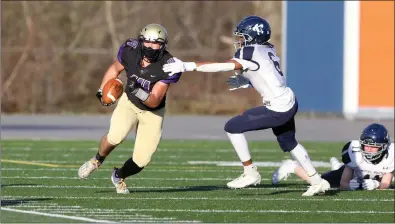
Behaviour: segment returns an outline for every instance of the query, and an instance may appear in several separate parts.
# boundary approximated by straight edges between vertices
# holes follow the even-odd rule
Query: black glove
[[[102,89],[99,88],[96,94],[96,96],[99,100],[102,106],[110,106],[115,103],[113,102],[108,104],[103,102],[102,99]]]
[[[140,86],[136,78],[134,77],[133,76],[130,80],[129,85],[128,85],[132,94],[136,94],[140,87]]]

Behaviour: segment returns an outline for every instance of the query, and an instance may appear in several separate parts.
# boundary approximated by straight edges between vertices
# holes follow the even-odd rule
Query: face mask
[[[152,61],[156,61],[158,58],[161,51],[162,50],[158,49],[157,50],[150,48],[152,47],[147,47],[143,46],[143,54],[146,58],[152,62]]]

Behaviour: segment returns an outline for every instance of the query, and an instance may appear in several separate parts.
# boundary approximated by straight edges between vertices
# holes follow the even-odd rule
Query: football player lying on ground
[[[332,170],[322,175],[322,178],[328,181],[332,188],[337,188],[353,190],[360,189],[368,190],[381,189],[389,189],[393,177],[394,165],[394,143],[390,143],[390,138],[387,130],[383,125],[377,124],[371,124],[364,129],[359,140],[354,140],[346,144],[342,150],[342,160],[344,164],[340,163],[334,156],[330,159]],[[272,184],[277,184],[282,180],[286,179],[292,173],[294,173],[305,181],[310,182],[306,173],[296,161],[286,160],[277,171],[273,173],[272,180]]]
[[[104,75],[101,85],[96,95],[104,106],[110,106],[102,102],[102,88],[108,80],[118,77],[122,70],[126,70],[127,74],[127,86],[124,93],[119,99],[116,107],[113,112],[108,133],[101,140],[98,152],[95,156],[80,167],[78,174],[80,178],[86,178],[95,170],[101,166],[105,159],[111,152],[116,147],[125,139],[132,128],[136,127],[136,137],[134,147],[133,156],[127,160],[121,168],[115,168],[111,175],[111,179],[116,188],[116,192],[125,194],[129,192],[125,183],[124,179],[139,172],[150,163],[152,156],[155,152],[160,141],[162,133],[162,126],[165,113],[165,106],[166,94],[170,84],[178,82],[181,73],[170,76],[162,71],[162,66],[166,63],[175,62],[172,56],[167,50],[168,35],[165,28],[158,24],[149,24],[141,30],[138,39],[129,39],[120,47],[117,58]]]
[[[224,128],[236,152],[244,167],[244,171],[242,175],[226,185],[231,188],[244,188],[251,185],[255,185],[261,183],[261,176],[252,161],[247,142],[244,133],[250,131],[262,130],[271,128],[278,141],[281,148],[284,152],[290,152],[293,158],[301,164],[308,175],[311,186],[302,196],[310,196],[324,192],[330,188],[329,183],[320,177],[312,163],[305,148],[295,140],[295,123],[294,118],[298,109],[298,103],[292,90],[286,86],[285,78],[280,68],[279,59],[276,53],[273,45],[269,43],[271,32],[270,24],[266,20],[256,16],[248,16],[242,20],[237,26],[234,34],[237,39],[235,43],[237,50],[233,58],[228,61],[223,63],[215,62],[184,62],[175,58],[176,62],[164,65],[163,70],[172,74],[188,71],[211,72],[235,71],[240,71],[240,74],[230,77],[228,82],[232,89],[252,87],[263,97],[263,106],[259,106],[246,111],[242,114],[234,117],[227,122]]]

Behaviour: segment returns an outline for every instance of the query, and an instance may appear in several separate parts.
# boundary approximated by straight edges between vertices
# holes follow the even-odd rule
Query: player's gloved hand
[[[104,103],[102,100],[102,90],[100,87],[97,91],[96,96],[99,100],[102,106],[112,106],[110,105],[114,104],[114,102],[112,103]]]
[[[379,187],[380,184],[379,181],[370,179],[364,179],[362,183],[362,188],[365,190],[373,190]]]
[[[349,190],[355,190],[359,188],[360,186],[360,184],[357,178],[353,178],[355,179],[350,180],[349,185]]]
[[[134,94],[136,94],[140,86],[138,83],[137,78],[136,79],[133,75],[129,81],[128,87],[129,87],[131,92]]]
[[[138,83],[138,79],[136,77],[132,77],[129,81],[129,82],[128,86],[132,94],[133,94],[143,102],[145,102],[148,98],[150,94],[151,93],[149,93],[142,89],[140,84]]]
[[[164,64],[163,67],[163,71],[165,72],[169,72],[169,76],[171,76],[175,74],[187,71],[193,71],[196,67],[196,63],[192,62],[184,62],[175,57],[173,57],[173,58],[175,62],[171,63]]]
[[[241,88],[247,88],[252,87],[249,80],[246,78],[240,75],[233,75],[235,76],[230,76],[227,81],[227,83],[229,86],[229,90],[233,90]]]

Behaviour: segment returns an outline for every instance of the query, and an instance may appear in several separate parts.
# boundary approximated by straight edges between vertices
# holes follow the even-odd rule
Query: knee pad
[[[243,133],[243,132],[240,127],[240,125],[238,125],[238,123],[235,118],[230,119],[227,123],[226,123],[224,127],[224,131],[232,134],[236,134]]]
[[[119,145],[124,139],[120,136],[115,135],[110,133],[108,133],[107,136],[107,140],[110,144],[115,145]]]
[[[148,151],[139,150],[135,150],[133,154],[133,159],[136,164],[140,167],[144,167],[148,165],[150,163],[152,156],[152,154],[147,152]]]
[[[293,133],[291,134],[284,133],[284,134],[277,136],[277,140],[280,146],[280,147],[283,151],[284,152],[289,152],[295,148],[297,146],[298,142],[297,142]]]

